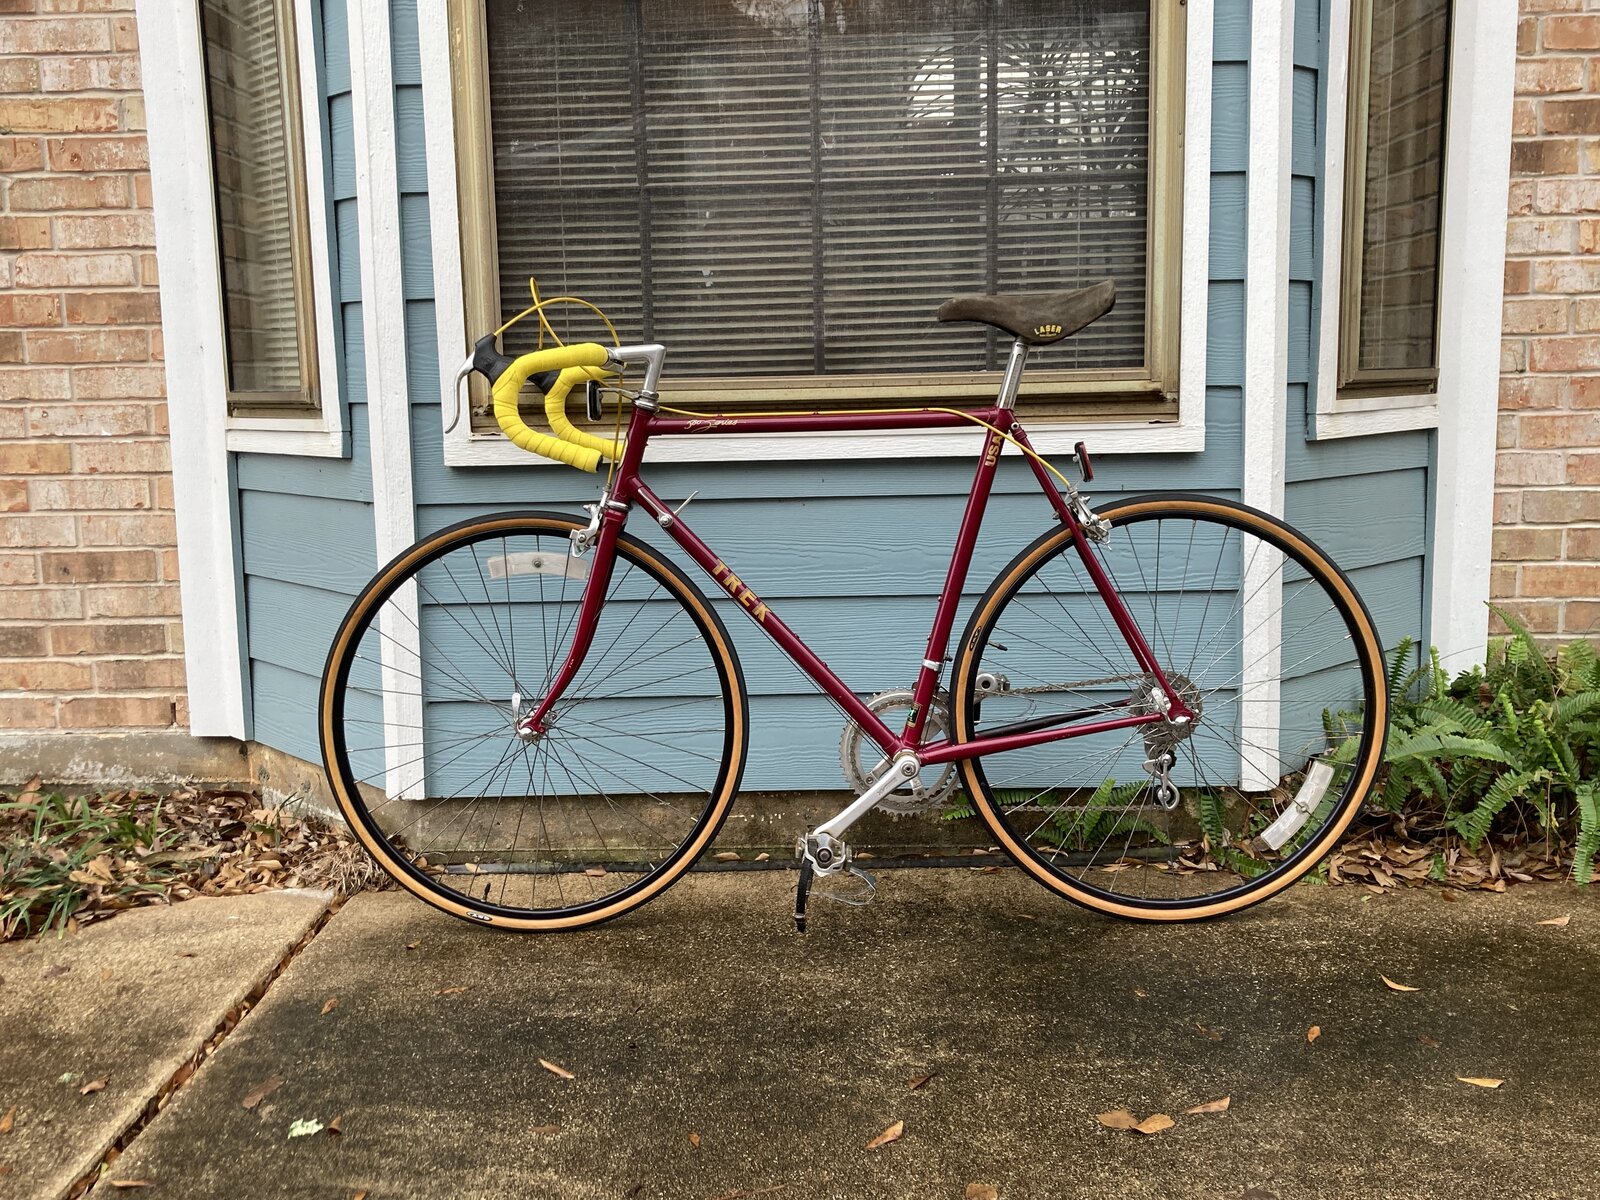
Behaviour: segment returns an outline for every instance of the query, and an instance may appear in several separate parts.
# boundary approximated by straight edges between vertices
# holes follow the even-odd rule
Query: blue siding
[[[236,459],[254,738],[314,762],[320,757],[316,741],[316,692],[324,657],[342,613],[375,567],[368,426],[365,395],[353,129],[345,0],[321,0],[321,27],[316,32],[321,74],[326,92],[333,266],[341,345],[320,350],[338,357],[352,450],[348,459],[241,454]]]
[[[1363,568],[1353,576],[1388,648],[1404,637],[1425,635],[1425,598],[1432,436],[1424,431],[1316,442],[1311,435],[1316,399],[1320,304],[1339,304],[1338,295],[1324,294],[1320,282],[1324,257],[1341,253],[1337,241],[1322,243],[1325,63],[1328,14],[1326,0],[1296,0],[1295,8],[1289,338],[1289,421],[1287,443],[1285,516],[1322,544],[1343,566]],[[1382,521],[1383,536],[1373,537],[1372,524]]]
[[[699,491],[686,518],[861,693],[908,685],[915,674],[974,461],[966,455],[942,460],[665,465],[647,471],[653,487],[673,500]],[[353,136],[344,0],[323,0],[322,56],[332,154],[330,165],[345,392],[353,435],[349,462],[241,456],[239,472],[256,737],[303,757],[316,758],[314,699],[321,658],[350,597],[374,568]],[[1296,0],[1294,142],[1291,218],[1288,515],[1348,566],[1390,641],[1421,626],[1430,438],[1420,433],[1325,443],[1307,442],[1299,415],[1314,404],[1318,286],[1322,96],[1326,13],[1320,0]],[[1249,0],[1218,0],[1215,10],[1206,376],[1207,448],[1203,455],[1101,456],[1094,497],[1169,487],[1237,494],[1243,467],[1241,449],[1248,152]],[[526,506],[574,512],[597,493],[596,477],[551,467],[447,468],[443,460],[416,0],[390,0],[408,375],[418,529],[423,533],[476,513]],[[750,623],[724,605],[725,620],[740,650],[752,696],[752,755],[745,786],[755,791],[841,787],[835,751],[842,719]],[[1007,456],[973,569],[965,609],[1002,563],[1051,522],[1028,471]],[[661,532],[642,518],[631,523],[634,535],[663,544]],[[1385,536],[1374,539],[1363,523],[1382,513]]]

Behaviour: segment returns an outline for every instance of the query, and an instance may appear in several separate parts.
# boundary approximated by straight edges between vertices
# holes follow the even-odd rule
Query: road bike
[[[428,534],[383,567],[354,601],[331,646],[320,695],[320,738],[330,786],[357,837],[401,886],[443,911],[497,928],[554,931],[591,925],[638,908],[683,876],[715,837],[739,789],[749,747],[750,705],[738,656],[716,607],[660,546],[626,531],[641,513],[707,574],[725,609],[738,609],[844,712],[841,766],[855,799],[796,841],[798,927],[814,879],[855,875],[871,885],[843,835],[872,808],[908,814],[969,806],[1019,867],[1054,892],[1106,914],[1146,921],[1198,920],[1269,898],[1315,867],[1350,821],[1378,771],[1388,716],[1381,645],[1361,598],[1330,558],[1285,522],[1224,497],[1177,493],[1129,496],[1095,509],[1073,481],[1036,452],[1014,409],[1029,350],[1065,339],[1110,310],[1116,294],[1110,282],[1062,293],[957,297],[939,308],[938,319],[982,322],[1013,339],[996,401],[989,407],[700,414],[662,403],[663,345],[559,345],[509,358],[493,334],[479,341],[456,380],[487,379],[498,425],[516,445],[590,472],[610,461],[606,485],[583,516],[520,510],[469,519]],[[847,687],[734,564],[719,556],[641,477],[648,446],[659,437],[953,428],[975,426],[977,463],[924,654],[893,690],[862,697]],[[981,592],[951,653],[950,640],[1002,451],[1019,451],[1042,491],[1049,523]],[[594,421],[606,395],[616,395],[616,437],[603,438],[567,420],[567,399],[581,383]],[[544,394],[549,435],[523,422],[518,395],[531,379]],[[1082,442],[1072,456],[1085,483],[1094,472]],[[638,388],[623,387],[622,371],[643,367]]]

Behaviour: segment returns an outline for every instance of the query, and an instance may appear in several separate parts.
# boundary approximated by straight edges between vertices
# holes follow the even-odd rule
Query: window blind
[[[1005,348],[972,327],[936,326],[931,312],[956,292],[1054,290],[1116,279],[1119,299],[1112,315],[1040,357],[1049,368],[1141,368],[1146,361],[1151,86],[1150,5],[1139,0],[589,0],[577,5],[485,0],[500,303],[507,317],[527,304],[527,279],[596,301],[629,336],[667,343],[674,377],[777,376],[997,369]],[[593,336],[593,327],[574,320],[576,336]]]

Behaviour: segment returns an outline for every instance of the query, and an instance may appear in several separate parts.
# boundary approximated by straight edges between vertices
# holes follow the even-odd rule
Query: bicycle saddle
[[[983,323],[1005,331],[1031,345],[1046,345],[1056,342],[1085,327],[1111,310],[1115,301],[1115,282],[1109,279],[1086,288],[1048,293],[1021,293],[1001,296],[980,294],[956,296],[943,303],[935,314],[938,321],[970,321]]]

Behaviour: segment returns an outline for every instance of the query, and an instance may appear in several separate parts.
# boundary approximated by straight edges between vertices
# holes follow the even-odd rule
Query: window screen
[[[294,123],[298,118],[289,28],[277,0],[203,0],[202,9],[230,394],[234,407],[302,407],[313,403],[307,340],[313,335],[302,298],[302,274],[306,265],[297,223],[303,219],[304,200],[299,191],[299,143]]]
[[[1437,303],[1450,6],[1437,0],[1371,0],[1364,121],[1355,126],[1364,136],[1364,167],[1358,176],[1361,190],[1352,213],[1359,217],[1360,242],[1355,272],[1346,337],[1353,330],[1357,343],[1347,349],[1346,374],[1349,379],[1427,378],[1436,366]]]
[[[931,312],[956,292],[1062,289],[1114,278],[1119,302],[1109,317],[1038,357],[1048,368],[1101,370],[1146,367],[1151,191],[1152,59],[1148,0],[593,0],[580,4],[485,0],[488,95],[501,310],[508,316],[528,304],[527,279],[598,302],[629,336],[666,342],[673,376],[806,376],[995,370],[1007,349],[977,327],[936,326]]]

